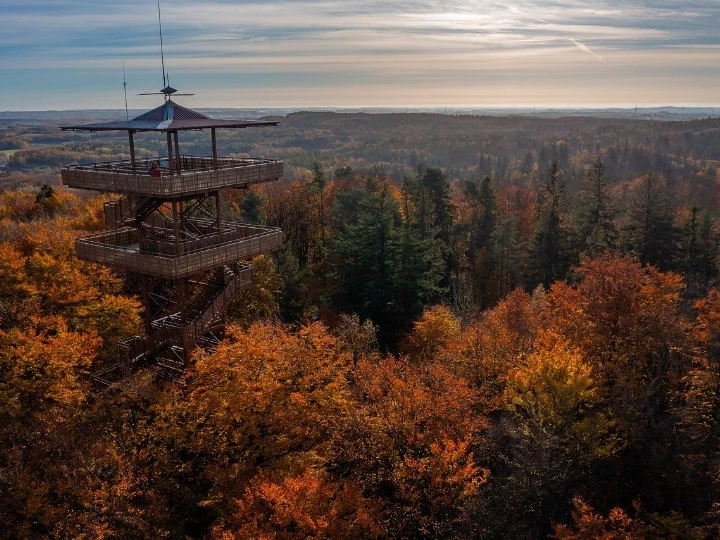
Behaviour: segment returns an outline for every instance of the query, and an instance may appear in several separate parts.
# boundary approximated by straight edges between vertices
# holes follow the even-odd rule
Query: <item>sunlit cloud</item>
[[[298,104],[323,101],[329,105],[355,104],[363,95],[375,105],[445,103],[462,98],[464,103],[491,104],[511,98],[519,105],[553,103],[569,96],[597,104],[603,100],[646,103],[715,102],[720,68],[720,36],[715,26],[720,17],[720,3],[715,0],[688,0],[680,6],[669,0],[609,0],[601,4],[587,0],[443,1],[412,0],[352,2],[348,0],[251,2],[162,0],[166,61],[174,82],[190,90],[204,89],[211,105],[238,105],[214,100],[233,96],[233,89],[274,87],[245,97],[259,101],[242,105],[266,105],[263,95]],[[140,92],[157,83],[160,63],[155,0],[129,0],[122,2],[0,0],[3,24],[0,52],[0,109],[43,108],[43,94],[37,88],[54,88],[55,107],[71,106],[71,102],[103,107],[99,96],[111,95],[124,60],[130,85]],[[409,94],[406,87],[420,83],[425,86]],[[462,93],[446,86],[450,83],[463,86]],[[402,96],[423,101],[401,102]],[[656,81],[662,79],[666,85],[658,90]]]

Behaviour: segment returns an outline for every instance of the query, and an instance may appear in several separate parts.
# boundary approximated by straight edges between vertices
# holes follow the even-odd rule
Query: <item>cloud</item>
[[[556,25],[543,19],[538,18],[532,15],[530,15],[512,5],[501,3],[497,4],[506,7],[515,13],[554,28]],[[568,37],[567,40],[575,45],[580,50],[591,55],[600,61],[604,61],[603,57],[594,52],[585,44],[573,38]]]
[[[641,73],[651,78],[660,68],[670,80],[677,73],[675,86],[682,88],[687,69],[697,69],[702,82],[718,77],[720,35],[715,26],[720,17],[720,3],[715,0],[685,0],[680,8],[675,0],[607,0],[600,5],[596,0],[514,0],[500,3],[493,1],[368,0],[361,3],[354,0],[252,0],[248,2],[176,0],[162,2],[166,61],[176,82],[185,79],[188,87],[205,84],[196,74],[213,73],[217,82],[224,73],[228,81],[252,79],[260,84],[268,73],[281,74],[311,73],[319,80],[332,80],[335,88],[342,86],[337,74],[341,73],[354,88],[386,84],[398,74],[441,85],[442,79],[477,81],[478,74],[493,73],[485,86],[511,80],[502,70],[511,70],[514,78],[526,78],[526,92],[544,71],[560,84],[598,66],[610,85],[636,84]],[[26,80],[76,89],[81,69],[94,73],[100,85],[99,72],[113,73],[124,59],[131,79],[154,80],[159,65],[156,6],[154,0],[126,0],[122,3],[81,0],[0,0],[0,10],[3,14],[3,36],[0,42],[0,91],[5,95],[21,95]],[[287,95],[292,96],[293,82],[304,78],[283,77]],[[45,81],[43,73],[58,68],[67,70]],[[653,60],[661,55],[667,60],[662,68]],[[362,73],[361,81],[351,74]]]
[[[578,49],[591,55],[598,59],[599,61],[603,62],[604,58],[594,52],[588,47],[584,43],[580,42],[573,38],[568,38],[568,40],[575,45]]]

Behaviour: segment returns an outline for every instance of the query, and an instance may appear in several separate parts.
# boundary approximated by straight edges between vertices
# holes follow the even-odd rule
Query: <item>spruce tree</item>
[[[248,190],[246,195],[241,202],[241,209],[244,220],[252,224],[263,224],[263,218],[262,213],[264,202],[264,198],[258,193],[252,190]]]
[[[664,270],[669,268],[674,258],[676,235],[673,225],[673,210],[670,194],[664,181],[656,173],[650,172],[643,176],[634,191],[629,210],[629,216],[630,222],[625,231],[625,237],[627,246],[640,260],[644,264],[650,264]]]
[[[495,191],[490,177],[486,176],[480,183],[478,188],[478,182],[467,182],[464,187],[464,194],[473,208],[473,212],[469,226],[469,235],[467,259],[470,264],[470,268],[473,298],[474,302],[484,309],[495,303],[499,296],[499,290],[498,279],[493,251],[493,238],[497,216]]]
[[[433,239],[434,248],[445,261],[441,285],[445,290],[450,290],[458,270],[459,263],[455,247],[455,233],[453,225],[453,207],[450,196],[450,185],[448,177],[438,168],[427,168],[421,164],[417,169],[414,177],[406,177],[403,186],[403,192],[406,219],[409,227],[416,234],[423,238]]]
[[[358,192],[339,198],[334,211],[336,232],[330,248],[330,257],[334,287],[332,294],[334,304],[343,312],[356,314],[362,319],[371,319],[379,328],[379,339],[384,346],[393,348],[402,333],[410,329],[413,320],[418,317],[426,306],[438,301],[442,292],[439,283],[442,273],[443,261],[438,252],[433,237],[421,234],[418,230],[402,222],[399,204],[393,197],[389,185],[384,181],[377,185],[368,185],[361,196]]]
[[[547,173],[546,180],[538,195],[538,209],[535,235],[531,243],[529,257],[529,277],[528,284],[532,289],[538,284],[548,287],[556,280],[564,278],[569,267],[565,244],[566,234],[563,228],[563,219],[561,207],[564,195],[564,186],[559,173],[558,162],[554,161]]]
[[[717,251],[717,239],[713,233],[711,216],[706,212],[701,213],[697,206],[693,206],[690,216],[683,229],[676,267],[685,274],[688,294],[696,297],[707,293],[711,281],[716,275],[716,267],[715,262]]]
[[[612,204],[609,190],[611,182],[606,173],[606,166],[599,154],[586,173],[584,181],[578,196],[578,203],[575,221],[575,233],[577,241],[576,249],[578,254],[584,254],[594,257],[608,250],[617,248],[618,236],[614,221],[615,214]]]

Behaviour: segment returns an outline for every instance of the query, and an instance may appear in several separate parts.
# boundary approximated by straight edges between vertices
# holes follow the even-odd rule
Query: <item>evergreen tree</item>
[[[587,172],[578,197],[578,203],[575,222],[576,226],[575,231],[577,238],[577,254],[589,254],[592,258],[605,251],[617,248],[618,234],[614,222],[615,213],[612,207],[609,191],[611,180],[607,177],[605,164],[599,155],[598,155]]]
[[[564,193],[564,186],[560,177],[558,164],[555,160],[548,171],[546,181],[538,196],[538,206],[536,232],[531,245],[529,268],[530,275],[528,284],[532,289],[538,284],[542,284],[547,288],[556,280],[564,278],[569,266],[565,246],[565,232],[562,227],[561,205]]]
[[[716,267],[714,263],[717,251],[717,240],[713,234],[711,217],[706,213],[701,213],[696,205],[691,210],[691,215],[684,227],[677,262],[678,269],[682,271],[686,279],[688,293],[693,296],[699,296],[707,293],[711,279],[716,276]]]
[[[280,318],[285,322],[294,323],[299,321],[302,317],[303,313],[302,292],[301,287],[302,279],[302,275],[298,261],[289,245],[286,243],[284,249],[277,255],[277,266],[282,282],[279,304]]]
[[[397,330],[406,331],[410,328],[409,323],[418,318],[426,307],[439,301],[446,292],[440,285],[443,271],[443,262],[434,246],[431,238],[422,237],[406,226],[401,234],[397,259],[394,263],[394,289],[397,300],[397,308],[399,316]]]
[[[398,243],[398,226],[400,219],[397,203],[391,198],[387,187],[376,194],[368,193],[360,200],[356,223],[344,223],[334,237],[331,254],[337,287],[335,294],[337,304],[341,311],[356,313],[363,319],[370,319],[380,325],[386,325],[394,308],[394,299],[388,293],[392,288],[392,266]]]
[[[344,166],[335,169],[333,174],[334,178],[339,180],[344,179],[348,179],[352,177],[353,173],[353,169],[349,166]]]
[[[324,251],[326,239],[325,236],[325,216],[324,193],[325,188],[328,182],[325,174],[320,164],[316,160],[313,165],[314,173],[314,177],[311,183],[316,189],[318,193],[319,224],[320,230],[320,254]]]
[[[630,223],[626,229],[626,242],[630,250],[635,253],[643,264],[650,264],[662,269],[668,269],[671,265],[675,249],[675,231],[673,225],[673,210],[670,194],[664,181],[653,172],[644,175],[641,179],[633,194],[629,210]]]
[[[496,213],[496,195],[490,177],[486,176],[480,183],[479,188],[477,182],[469,182],[465,184],[464,189],[465,195],[472,206],[473,210],[470,226],[467,258],[470,263],[472,289],[474,302],[484,309],[495,303],[498,299],[499,291],[498,280],[493,253],[493,236],[495,229]]]
[[[531,151],[529,149],[521,163],[519,168],[520,172],[524,174],[528,174],[532,171],[534,163],[534,157]]]
[[[263,212],[264,198],[257,192],[253,190],[248,190],[241,203],[241,209],[244,220],[249,223],[254,224],[263,224]]]
[[[423,238],[433,239],[434,247],[440,254],[445,262],[441,286],[446,289],[450,289],[458,270],[458,259],[455,249],[455,238],[453,226],[453,215],[454,211],[450,196],[450,184],[447,176],[438,168],[429,168],[421,165],[417,168],[415,177],[406,177],[403,186],[405,211],[407,223],[414,233]]]
[[[336,233],[330,249],[335,287],[332,293],[334,304],[343,312],[356,314],[362,319],[371,319],[379,328],[379,339],[383,345],[393,347],[402,332],[409,330],[413,319],[418,317],[426,306],[439,300],[442,259],[435,248],[432,236],[424,236],[408,225],[403,226],[398,203],[393,197],[388,184],[384,181],[378,186],[368,185],[361,197],[358,192],[338,200],[334,214],[338,216]],[[357,202],[357,208],[350,209],[352,201]],[[348,221],[340,221],[343,215],[348,217]]]
[[[545,144],[543,144],[538,155],[537,163],[540,170],[545,170],[548,166],[549,160],[548,155],[547,148]]]
[[[523,250],[518,240],[517,224],[514,218],[499,219],[492,236],[492,260],[498,276],[498,297],[502,298],[518,286],[520,279],[520,269],[524,267],[523,262]]]

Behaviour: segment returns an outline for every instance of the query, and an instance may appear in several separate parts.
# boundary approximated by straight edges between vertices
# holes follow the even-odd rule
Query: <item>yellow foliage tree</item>
[[[508,408],[524,420],[529,420],[560,438],[570,453],[580,452],[586,456],[602,456],[612,452],[614,447],[612,439],[604,440],[611,423],[598,409],[600,397],[592,375],[592,370],[579,351],[571,346],[568,341],[548,332],[544,332],[539,335],[535,349],[520,366],[512,370],[509,374],[504,396]]]
[[[511,293],[494,308],[485,312],[479,320],[471,323],[458,335],[447,342],[440,354],[451,368],[471,383],[477,390],[485,412],[503,408],[502,397],[508,372],[521,363],[524,358],[532,351],[536,335],[541,325],[541,310],[534,305],[531,296],[518,288]]]
[[[460,321],[447,306],[435,306],[425,310],[421,318],[414,323],[413,329],[407,340],[405,349],[412,359],[419,361],[426,361],[434,359],[439,351],[446,347],[450,341],[456,338],[460,333]]]
[[[21,418],[24,422],[52,410],[56,421],[63,421],[61,410],[74,408],[85,400],[88,388],[84,379],[99,345],[99,340],[92,335],[71,332],[60,317],[50,319],[44,319],[34,326],[0,332],[0,410],[0,414],[6,421]]]
[[[160,412],[162,419],[152,434],[157,449],[152,452],[158,457],[159,475],[186,469],[186,461],[204,464],[193,480],[180,480],[209,486],[207,492],[201,491],[205,504],[214,508],[226,505],[231,498],[239,496],[259,469],[282,471],[288,474],[314,464],[322,463],[332,434],[342,428],[349,406],[345,375],[351,364],[351,357],[321,323],[309,324],[294,332],[281,325],[269,323],[255,323],[246,331],[231,327],[228,331],[228,339],[212,354],[198,358],[188,377],[188,391],[182,399],[169,401]]]

